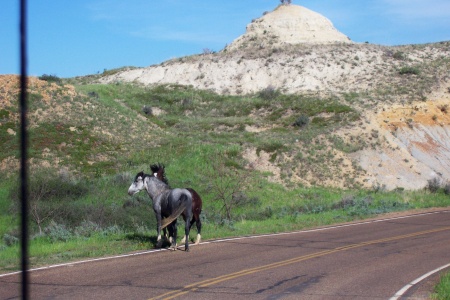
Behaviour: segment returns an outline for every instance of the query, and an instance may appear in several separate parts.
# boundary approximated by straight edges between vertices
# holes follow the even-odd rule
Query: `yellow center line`
[[[193,292],[201,288],[207,287],[218,283],[234,279],[240,277],[250,275],[255,273],[277,268],[296,263],[310,259],[335,253],[365,246],[398,240],[442,231],[450,230],[450,226],[408,234],[386,238],[354,244],[343,246],[328,250],[325,250],[310,254],[297,257],[290,259],[253,268],[243,270],[209,279],[185,286],[181,289],[171,291],[149,299],[149,300],[164,299],[172,299],[188,293]]]

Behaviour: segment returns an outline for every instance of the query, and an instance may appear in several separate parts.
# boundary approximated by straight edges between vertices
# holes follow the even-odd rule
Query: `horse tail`
[[[182,200],[183,200],[179,207],[168,217],[162,220],[161,225],[161,230],[168,226],[170,224],[175,220],[185,211],[187,204],[188,197],[186,195],[182,195]]]

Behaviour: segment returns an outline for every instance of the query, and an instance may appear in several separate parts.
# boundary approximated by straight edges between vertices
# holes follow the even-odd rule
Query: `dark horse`
[[[155,213],[157,221],[157,248],[161,247],[162,242],[161,235],[161,230],[169,225],[173,234],[172,246],[175,251],[176,247],[177,230],[176,221],[178,217],[182,213],[186,215],[185,228],[185,251],[189,251],[189,239],[190,223],[189,221],[192,217],[192,194],[186,189],[182,189],[178,188],[172,189],[165,183],[152,175],[145,174],[143,171],[137,174],[133,182],[128,189],[128,194],[133,195],[146,188],[146,190],[153,203],[153,209]]]
[[[200,216],[202,209],[202,200],[198,193],[194,189],[190,188],[185,188],[190,192],[192,196],[192,218],[190,221],[190,229],[195,221],[197,230],[197,235],[196,239],[195,244],[199,244],[201,240],[201,228],[202,226]],[[160,164],[155,164],[150,166],[152,172],[154,176],[162,181],[168,185],[169,185],[168,180],[165,174],[165,169],[164,165]],[[187,220],[186,216],[183,211],[182,215],[184,220]],[[171,228],[169,228],[169,235],[171,234],[170,232]],[[184,242],[184,238],[181,242],[182,243]]]

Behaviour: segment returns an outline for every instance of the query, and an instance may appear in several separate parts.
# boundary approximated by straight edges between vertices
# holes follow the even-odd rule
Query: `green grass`
[[[450,273],[446,273],[440,277],[439,283],[435,286],[433,294],[431,295],[431,299],[436,300],[445,300],[450,299]]]
[[[362,190],[344,190],[320,187],[287,189],[279,184],[268,182],[263,175],[250,179],[251,185],[245,191],[242,202],[234,208],[232,220],[225,220],[220,201],[215,200],[215,196],[204,176],[199,170],[210,168],[204,157],[217,153],[217,149],[197,146],[180,157],[183,163],[173,160],[167,165],[166,172],[172,186],[194,187],[204,199],[202,236],[204,240],[247,235],[292,231],[368,218],[385,213],[428,207],[443,207],[450,206],[450,197],[442,192],[433,194],[425,191],[407,192],[373,192]],[[84,186],[91,187],[87,193],[66,200],[70,204],[67,209],[55,214],[51,221],[45,222],[43,235],[38,235],[38,228],[31,222],[30,262],[32,267],[78,260],[91,257],[100,257],[154,248],[156,243],[155,220],[151,207],[151,202],[143,192],[132,197],[125,194],[134,174],[127,172],[111,176],[105,176],[85,182],[79,182],[74,187],[77,191]],[[13,213],[9,192],[14,186],[11,181],[4,181],[0,186],[0,219],[2,240],[0,244],[0,272],[7,272],[18,269],[19,244],[15,243],[7,244],[5,237],[17,235],[19,222],[18,215]],[[232,156],[239,154],[239,148],[224,148]],[[197,167],[186,170],[185,163]],[[192,229],[191,239],[195,238],[196,230]],[[66,194],[73,194],[68,185]],[[57,193],[57,198],[64,198],[64,194]],[[53,199],[50,194],[47,201],[52,203]],[[137,170],[148,166],[139,165]],[[275,194],[278,201],[273,201]]]

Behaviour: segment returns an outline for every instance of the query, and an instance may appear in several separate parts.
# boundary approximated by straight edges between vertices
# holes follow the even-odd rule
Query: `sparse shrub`
[[[83,221],[80,225],[75,228],[74,233],[78,236],[86,237],[90,237],[93,233],[100,231],[100,229],[101,229],[99,225],[93,222],[89,221]]]
[[[10,234],[4,234],[3,239],[3,243],[7,246],[11,246],[15,245],[19,243],[19,238],[17,236]]]
[[[92,98],[98,99],[99,98],[99,94],[97,92],[93,91],[89,92],[88,91],[88,96]]]
[[[346,195],[348,196],[345,196],[337,203],[333,205],[333,209],[343,209],[354,206],[355,204],[355,197],[351,195]]]
[[[406,58],[404,53],[400,51],[398,51],[393,54],[393,58],[399,60],[404,60]]]
[[[117,225],[112,225],[101,231],[101,234],[105,236],[111,235],[118,234],[122,233],[124,231]]]
[[[443,188],[444,194],[449,195],[450,195],[450,182],[447,182],[444,186]]]
[[[59,84],[63,81],[60,78],[55,75],[42,74],[44,75],[37,77],[41,80],[48,81],[46,82],[51,82]]]
[[[47,235],[51,242],[55,242],[60,241],[66,242],[72,237],[72,233],[67,229],[65,225],[61,224],[57,224],[57,223],[53,221],[45,228],[44,232],[46,236]]]
[[[203,51],[204,56],[205,55],[209,54],[213,54],[215,52],[209,48],[204,48]]]
[[[225,153],[218,152],[214,157],[217,158],[210,161],[210,166],[205,174],[208,179],[206,182],[208,182],[207,190],[213,195],[213,200],[221,204],[221,219],[230,221],[233,220],[234,209],[243,203],[241,202],[246,200],[245,192],[248,182],[248,171],[242,167],[242,162],[237,162],[233,160]],[[233,165],[229,165],[231,161],[234,161]]]
[[[294,127],[298,127],[301,128],[309,124],[309,117],[306,115],[301,115],[301,116],[297,118],[295,122],[293,124]]]
[[[265,100],[273,100],[277,98],[281,93],[274,87],[272,86],[268,86],[268,87],[264,89],[258,93],[258,97],[259,97]]]
[[[439,104],[438,109],[445,114],[447,114],[448,110],[448,104],[444,104],[446,105],[440,105]]]
[[[426,189],[432,193],[434,193],[438,192],[441,187],[442,183],[440,178],[436,177],[433,178],[428,180],[427,182]]]
[[[375,183],[374,183],[372,187],[372,191],[375,193],[381,192],[385,192],[386,190],[386,186],[385,184],[381,184],[377,182]]]
[[[399,71],[399,74],[402,75],[418,75],[420,74],[420,70],[416,67],[404,66],[406,67],[402,67]]]
[[[348,214],[352,216],[359,216],[368,215],[372,213],[376,213],[370,210],[370,207],[373,201],[373,200],[369,195],[368,197],[360,198],[355,199],[353,204],[348,211]]]
[[[246,220],[261,221],[266,220],[270,218],[274,215],[274,212],[271,206],[268,206],[261,210],[255,209],[247,210],[244,215],[240,216],[241,218]],[[276,216],[279,217],[279,216],[280,215]],[[255,208],[257,207],[256,205]]]
[[[260,152],[263,151],[267,152],[268,153],[273,153],[273,152],[285,149],[286,146],[282,143],[278,141],[274,140],[270,140],[272,141],[268,141],[262,145],[258,146],[256,150],[256,153],[259,157]]]
[[[146,105],[144,105],[142,109],[142,112],[147,115],[151,115],[150,116],[153,114],[152,109],[152,108]]]
[[[183,98],[181,101],[181,103],[182,107],[187,108],[192,106],[193,104],[193,103],[192,99],[188,98]]]
[[[58,174],[54,170],[46,169],[40,169],[39,172],[33,172],[30,177],[29,184],[29,196],[30,218],[37,226],[41,235],[42,233],[42,228],[49,220],[64,219],[67,217],[68,209],[65,200],[69,199],[73,201],[75,199],[83,196],[90,190],[84,182],[72,180]],[[9,196],[14,202],[14,210],[19,211],[20,190],[18,185],[12,187],[9,192]]]
[[[126,185],[130,183],[133,179],[133,175],[129,172],[123,172],[125,173],[120,173],[115,176],[114,179],[114,184],[121,185]]]
[[[6,110],[2,109],[0,109],[0,121],[1,121],[3,120],[1,119],[6,120],[9,118],[10,112]]]

